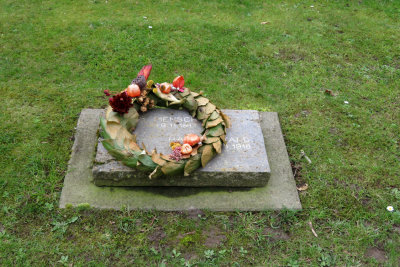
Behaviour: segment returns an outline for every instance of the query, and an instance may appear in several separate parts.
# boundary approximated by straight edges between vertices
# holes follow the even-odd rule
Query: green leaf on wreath
[[[212,145],[205,145],[203,151],[202,149],[201,160],[201,164],[204,168],[208,162],[213,158],[215,154],[214,149]]]
[[[211,121],[217,119],[219,117],[219,113],[216,111],[215,111],[210,115],[209,120]]]
[[[149,167],[151,169],[155,169],[158,165],[155,163],[153,161],[149,155],[145,154],[140,154],[138,157],[138,159],[141,163],[147,167]]]
[[[207,137],[208,136],[211,136],[218,137],[225,134],[224,126],[221,123],[216,126],[208,129],[207,129],[205,133]]]
[[[163,165],[161,169],[164,174],[169,176],[172,175],[178,175],[182,173],[184,169],[185,163],[186,162],[168,162],[164,166]]]
[[[101,129],[100,133],[101,137],[105,139],[109,139],[111,138],[109,134],[107,133],[106,128],[106,120],[102,117],[100,117],[100,123]]]
[[[184,108],[190,112],[196,110],[198,108],[198,104],[194,98],[193,96],[189,95],[186,99],[185,103],[183,105]]]
[[[201,166],[201,156],[200,154],[196,154],[196,155],[191,157],[187,162],[184,168],[184,176],[188,176],[189,175]]]
[[[122,161],[123,164],[131,168],[135,168],[137,167],[138,159],[135,157],[128,157],[130,158],[126,158],[123,160]]]
[[[118,160],[122,160],[132,155],[128,152],[128,151],[116,148],[113,143],[114,142],[109,139],[102,141],[103,146],[108,150],[109,154]]]

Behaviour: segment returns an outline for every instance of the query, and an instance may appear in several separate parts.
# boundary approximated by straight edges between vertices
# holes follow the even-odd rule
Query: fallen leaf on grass
[[[306,182],[304,185],[297,187],[297,190],[300,191],[304,191],[308,189],[308,185]]]
[[[335,95],[332,90],[326,89],[325,92],[325,94],[332,96],[336,96]]]
[[[314,229],[311,221],[308,222],[308,223],[314,236],[317,237],[318,237],[318,236]]]
[[[263,21],[265,22],[261,22],[261,25],[270,24],[270,22],[268,21]]]

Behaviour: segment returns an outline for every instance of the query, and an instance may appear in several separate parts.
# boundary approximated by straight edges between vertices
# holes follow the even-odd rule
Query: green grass
[[[0,6],[0,263],[5,266],[52,265],[80,266],[157,265],[264,265],[301,265],[339,266],[376,265],[396,266],[400,264],[400,96],[400,1],[394,1],[115,1],[111,0],[61,1],[18,1],[2,0]],[[196,91],[203,90],[209,99],[222,108],[278,111],[291,160],[296,169],[296,182],[300,185],[307,182],[310,188],[300,193],[303,211],[206,213],[195,214],[133,211],[104,211],[84,208],[61,210],[57,208],[73,140],[74,129],[80,109],[105,107],[107,100],[101,95],[104,89],[120,90],[128,84],[141,66],[148,63],[154,64],[151,78],[157,81],[170,81],[178,74],[184,74],[187,86]],[[299,156],[302,149],[311,160],[311,164]],[[312,222],[318,237],[313,236],[308,222]],[[385,211],[388,205],[395,206],[396,212]],[[325,89],[332,90],[335,96],[325,95]]]

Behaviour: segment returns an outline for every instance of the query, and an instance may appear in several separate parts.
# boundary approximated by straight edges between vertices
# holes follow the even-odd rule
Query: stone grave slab
[[[98,139],[99,118],[103,111],[99,109],[83,109],[80,115],[76,129],[75,140],[64,183],[59,204],[60,208],[64,208],[70,205],[75,206],[82,204],[88,204],[93,207],[104,209],[119,209],[124,208],[133,209],[173,211],[197,209],[206,209],[214,211],[256,211],[274,209],[302,209],[294,180],[279,122],[277,113],[271,112],[260,112],[260,123],[263,134],[271,172],[267,186],[252,188],[199,187],[195,188],[183,187],[99,187],[94,184],[92,170]]]
[[[223,146],[221,154],[216,156],[205,168],[200,168],[189,176],[162,177],[154,179],[149,179],[148,174],[125,166],[110,156],[99,140],[93,169],[94,183],[99,186],[177,186],[200,187],[214,186],[231,187],[258,187],[266,185],[270,176],[270,169],[262,131],[260,125],[260,116],[258,112],[253,110],[222,110],[231,118],[232,126],[227,132],[227,145]],[[173,141],[182,141],[185,134],[194,133],[201,135],[203,128],[200,121],[191,117],[185,110],[161,109],[154,109],[142,115],[135,131],[138,144],[144,144],[149,152],[155,149],[159,152],[167,155],[171,153],[169,143]]]

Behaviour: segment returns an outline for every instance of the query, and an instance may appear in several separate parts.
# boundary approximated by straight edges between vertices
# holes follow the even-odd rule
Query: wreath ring
[[[204,166],[214,158],[217,154],[221,153],[222,147],[222,143],[226,143],[226,128],[231,127],[230,119],[219,109],[200,93],[193,92],[187,88],[184,87],[177,91],[166,93],[161,91],[159,85],[150,80],[142,90],[141,97],[133,98],[133,103],[131,108],[125,113],[115,112],[111,106],[107,108],[105,118],[101,117],[101,135],[103,138],[102,144],[113,157],[127,166],[141,171],[148,172],[150,179],[163,176],[180,175],[188,176],[197,169]],[[154,106],[188,110],[191,115],[199,120],[204,128],[203,133],[202,142],[193,149],[192,153],[185,158],[177,160],[172,158],[168,155],[164,155],[156,151],[148,152],[143,143],[141,148],[136,142],[136,136],[133,132],[139,120],[139,112],[144,111],[140,103],[151,102]],[[143,97],[150,99],[143,101]]]

